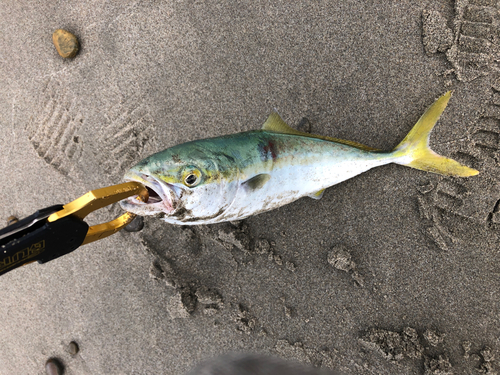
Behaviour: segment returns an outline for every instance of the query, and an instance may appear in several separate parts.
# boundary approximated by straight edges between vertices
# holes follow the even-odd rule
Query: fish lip
[[[153,203],[148,203],[138,199],[138,194],[125,199],[120,202],[121,207],[127,211],[141,215],[154,215],[162,212],[170,216],[175,211],[174,207],[174,203],[177,199],[174,187],[152,176],[141,173],[129,172],[124,177],[125,181],[129,182],[132,181],[139,182],[157,193],[161,200],[161,201]]]

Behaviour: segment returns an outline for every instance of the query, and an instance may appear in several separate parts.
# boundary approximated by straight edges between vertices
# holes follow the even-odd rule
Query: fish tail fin
[[[448,92],[435,101],[420,118],[413,128],[404,139],[393,151],[394,163],[405,165],[417,169],[450,176],[463,177],[467,177],[477,175],[478,171],[463,165],[456,161],[439,155],[431,150],[429,146],[429,139],[430,133],[444,110],[451,96],[451,91]]]

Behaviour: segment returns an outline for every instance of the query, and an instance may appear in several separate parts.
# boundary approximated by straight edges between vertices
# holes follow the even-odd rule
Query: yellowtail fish
[[[385,152],[353,142],[301,132],[290,127],[275,113],[271,114],[260,130],[189,142],[172,147],[144,159],[126,173],[125,180],[141,182],[149,189],[149,200],[145,203],[133,196],[120,202],[124,210],[140,215],[160,215],[168,223],[187,225],[206,224],[238,220],[277,208],[305,196],[319,199],[326,188],[353,177],[375,167],[391,163],[399,164],[422,170],[451,176],[466,177],[477,175],[478,171],[435,153],[429,147],[429,134],[445,108],[451,96],[451,92],[447,92],[426,111],[406,137],[394,150]]]

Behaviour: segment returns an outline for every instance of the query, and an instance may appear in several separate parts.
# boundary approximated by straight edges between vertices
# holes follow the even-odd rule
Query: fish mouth
[[[148,200],[145,202],[137,195],[132,196],[120,201],[120,206],[126,211],[140,215],[156,215],[162,213],[170,215],[175,211],[174,205],[177,200],[177,197],[175,191],[175,187],[149,175],[140,173],[130,172],[124,176],[125,182],[133,181],[141,183],[147,188],[149,195]]]

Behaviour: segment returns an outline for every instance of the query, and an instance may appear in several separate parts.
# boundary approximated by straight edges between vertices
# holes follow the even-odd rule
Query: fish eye
[[[195,185],[198,179],[198,177],[197,176],[193,174],[188,174],[190,175],[186,176],[185,181],[186,185],[191,186]]]
[[[198,185],[201,180],[201,173],[199,170],[195,169],[189,169],[184,175],[183,181],[186,186],[191,187]]]

